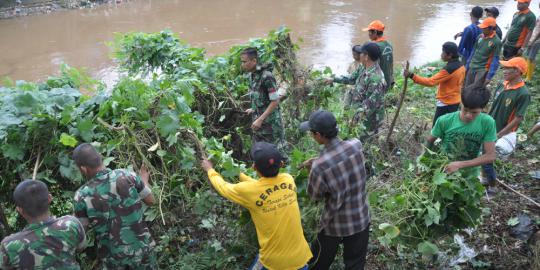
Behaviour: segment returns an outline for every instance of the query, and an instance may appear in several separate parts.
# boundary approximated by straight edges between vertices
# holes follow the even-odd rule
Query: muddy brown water
[[[505,33],[516,7],[513,0],[502,1],[416,0],[360,0],[348,1],[284,0],[262,1],[238,0],[135,0],[117,5],[106,5],[91,9],[59,11],[48,14],[23,17],[0,21],[0,77],[8,76],[15,80],[37,81],[46,79],[48,75],[56,74],[62,62],[78,68],[86,67],[92,75],[105,81],[110,85],[119,77],[106,42],[112,41],[114,32],[142,31],[151,32],[169,28],[193,46],[204,47],[210,55],[224,53],[233,45],[243,43],[254,37],[263,37],[272,29],[285,25],[293,30],[293,38],[303,38],[299,55],[302,62],[317,68],[329,66],[337,73],[344,73],[351,60],[350,46],[367,41],[367,33],[361,30],[372,20],[379,19],[386,23],[385,35],[394,45],[395,61],[411,60],[412,65],[417,66],[439,58],[442,42],[453,40],[453,35],[469,24],[469,11],[474,5],[499,7],[501,14],[497,21]],[[538,14],[538,3],[533,2],[532,11]]]

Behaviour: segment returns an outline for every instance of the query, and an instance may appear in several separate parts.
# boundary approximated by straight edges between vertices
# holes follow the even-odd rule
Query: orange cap
[[[500,61],[500,63],[503,67],[510,68],[517,68],[522,74],[526,74],[528,65],[527,64],[526,60],[522,57],[514,57],[507,61]]]
[[[517,0],[518,3],[528,3],[532,0]]]
[[[496,27],[496,19],[491,17],[487,17],[489,18],[484,19],[482,23],[477,26],[482,29],[489,27]]]
[[[362,31],[365,31],[374,30],[383,32],[385,28],[385,26],[381,21],[377,20],[375,20],[370,23],[367,28],[363,28]]]

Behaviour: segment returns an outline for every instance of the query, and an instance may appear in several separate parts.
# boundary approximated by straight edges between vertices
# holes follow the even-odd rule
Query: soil
[[[23,3],[8,5],[5,7],[0,7],[0,19],[7,19],[31,15],[42,14],[46,14],[50,13],[54,11],[72,9],[88,8],[92,8],[102,4],[119,4],[130,0],[44,0],[42,1],[30,1],[30,3]]]

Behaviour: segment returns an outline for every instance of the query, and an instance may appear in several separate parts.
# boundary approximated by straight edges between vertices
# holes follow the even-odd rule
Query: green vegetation
[[[296,169],[304,160],[317,155],[318,147],[310,138],[299,133],[296,126],[317,108],[332,110],[337,116],[343,138],[357,137],[360,128],[347,126],[349,115],[343,111],[340,101],[343,86],[326,86],[323,79],[331,74],[331,70],[310,70],[298,64],[295,53],[298,47],[291,42],[287,28],[270,32],[266,39],[256,39],[243,46],[236,46],[224,55],[208,58],[203,49],[190,47],[169,31],[151,34],[139,33],[119,34],[111,45],[121,68],[128,73],[110,91],[106,91],[103,84],[88,77],[85,72],[64,66],[59,75],[39,84],[6,81],[0,89],[0,134],[2,153],[0,157],[0,199],[4,213],[0,212],[0,236],[21,229],[25,223],[15,212],[9,196],[19,180],[35,176],[47,182],[55,199],[51,209],[54,215],[71,214],[71,198],[83,181],[69,154],[78,143],[91,141],[103,155],[108,166],[132,168],[143,163],[150,169],[153,188],[158,204],[144,211],[158,245],[159,263],[165,269],[245,269],[257,252],[257,240],[248,212],[216,195],[198,166],[198,159],[205,151],[228,180],[232,182],[241,170],[253,174],[248,159],[250,118],[243,113],[249,104],[247,80],[240,70],[239,52],[248,45],[258,48],[262,62],[272,65],[279,81],[287,88],[288,98],[281,104],[290,154],[290,164],[285,170],[292,174],[297,182],[303,224],[307,240],[314,239],[322,206],[309,200],[306,190],[308,171]],[[429,151],[417,158],[424,151],[421,144],[429,128],[434,106],[434,90],[410,84],[408,96],[394,135],[395,149],[390,149],[381,141],[374,139],[365,144],[365,153],[372,176],[367,184],[373,221],[370,242],[370,262],[373,268],[408,269],[445,265],[457,251],[451,239],[454,233],[481,223],[487,211],[480,202],[485,190],[476,180],[461,174],[446,175],[442,171],[449,159]],[[403,80],[400,76],[387,96],[387,124],[392,117]],[[90,246],[79,258],[87,268],[93,264],[95,253]],[[528,127],[538,115],[536,106],[527,117],[524,127]]]

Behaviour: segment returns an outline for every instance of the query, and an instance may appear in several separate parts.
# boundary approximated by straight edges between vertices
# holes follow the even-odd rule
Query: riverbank
[[[92,8],[99,5],[106,4],[120,4],[129,0],[7,0],[0,3],[0,19],[7,19],[31,15],[42,14],[46,14],[60,10],[73,9]]]

